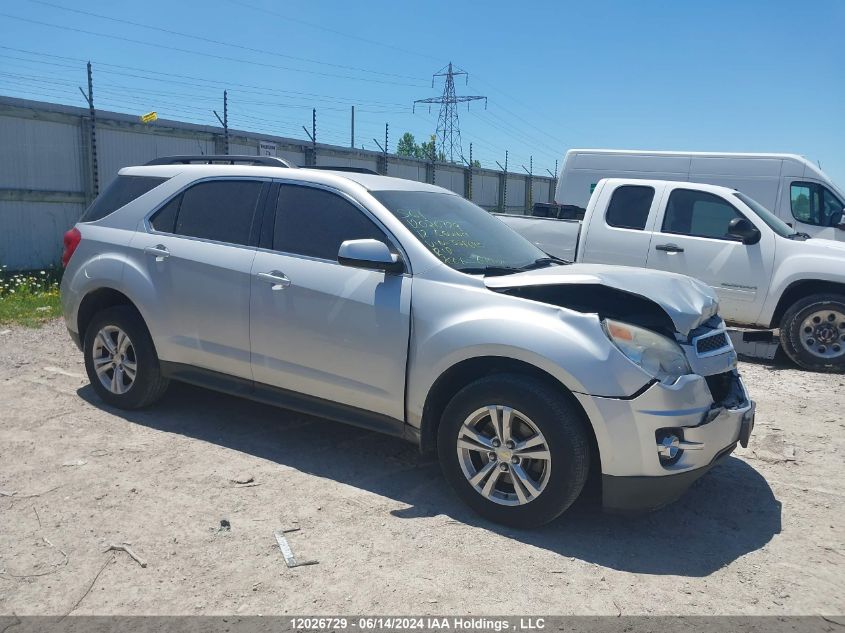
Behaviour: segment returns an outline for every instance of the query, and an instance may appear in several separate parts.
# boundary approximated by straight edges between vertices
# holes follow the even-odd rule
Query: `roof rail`
[[[326,170],[344,172],[358,173],[375,175],[379,175],[378,172],[368,168],[347,166],[332,166],[322,165],[320,166],[309,166],[303,168],[309,169]]]
[[[145,166],[162,165],[189,164],[244,164],[277,167],[291,168],[295,168],[296,166],[281,158],[269,156],[241,155],[177,155],[156,158],[146,163]]]

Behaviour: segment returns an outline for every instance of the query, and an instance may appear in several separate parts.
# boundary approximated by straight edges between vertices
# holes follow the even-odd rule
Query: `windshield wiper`
[[[798,239],[803,241],[804,240],[811,239],[811,236],[809,234],[802,232],[796,232],[789,235],[788,238],[793,240]]]
[[[468,274],[482,274],[485,276],[499,276],[523,272],[527,269],[523,268],[504,266],[494,266],[473,267],[459,268],[458,271]]]
[[[563,265],[572,263],[553,256],[547,256],[535,260],[535,261],[520,267],[493,265],[474,267],[460,268],[459,271],[469,274],[482,274],[486,276],[498,276],[518,273],[545,267],[552,265]]]
[[[540,268],[551,265],[564,265],[571,264],[571,262],[548,254],[546,257],[538,258],[532,263],[522,267],[521,270],[530,270]]]

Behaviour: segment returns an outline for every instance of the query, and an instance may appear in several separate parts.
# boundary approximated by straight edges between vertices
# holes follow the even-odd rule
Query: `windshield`
[[[400,220],[431,252],[447,265],[460,271],[471,273],[489,272],[493,269],[527,269],[550,260],[546,254],[485,210],[457,195],[445,193],[413,191],[375,191],[371,194]]]
[[[742,193],[738,192],[733,194],[754,211],[767,225],[779,235],[783,237],[789,237],[795,234],[795,231],[788,225],[777,217],[765,207],[753,199]]]

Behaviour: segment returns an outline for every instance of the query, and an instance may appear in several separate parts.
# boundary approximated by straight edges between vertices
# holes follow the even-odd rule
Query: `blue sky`
[[[786,1],[634,2],[459,2],[315,1],[310,3],[263,0],[172,1],[22,0],[0,4],[0,94],[85,105],[76,87],[85,81],[84,59],[94,62],[96,103],[100,108],[140,114],[154,109],[163,117],[216,125],[212,109],[221,111],[223,87],[229,88],[230,126],[303,138],[302,125],[310,125],[311,107],[317,107],[318,142],[349,145],[349,105],[356,104],[356,144],[375,149],[372,137],[383,139],[385,122],[390,122],[390,151],[404,130],[424,141],[436,129],[437,109],[410,111],[413,100],[439,95],[443,83],[431,84],[431,75],[450,61],[469,72],[469,83],[457,82],[458,94],[487,95],[488,107],[475,103],[460,110],[464,150],[491,167],[509,150],[509,168],[518,171],[533,156],[535,173],[545,174],[570,146],[639,149],[797,152],[817,162],[842,187],[845,182],[845,0],[822,0],[801,4]]]

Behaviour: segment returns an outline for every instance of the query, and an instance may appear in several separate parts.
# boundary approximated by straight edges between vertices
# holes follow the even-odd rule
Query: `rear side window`
[[[340,245],[343,241],[358,239],[375,239],[389,244],[384,232],[357,207],[339,195],[321,189],[294,185],[282,185],[279,194],[275,223],[273,245],[274,250],[336,261]]]
[[[101,219],[165,182],[168,178],[141,176],[118,176],[93,202],[86,210],[80,218],[80,222],[93,222]]]
[[[663,224],[662,232],[717,239],[735,239],[728,235],[729,224],[732,219],[744,217],[738,210],[721,197],[707,192],[681,189],[676,189],[670,195]]]
[[[258,181],[222,180],[198,183],[170,201],[151,218],[151,224],[155,230],[193,237],[243,245],[249,245],[257,204],[263,183]]]
[[[654,188],[646,186],[620,186],[613,192],[606,216],[606,221],[611,227],[641,230],[645,228],[655,192]]]

